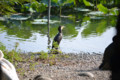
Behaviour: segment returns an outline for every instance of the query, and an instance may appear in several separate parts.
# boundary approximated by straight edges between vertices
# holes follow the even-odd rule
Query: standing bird
[[[19,80],[19,79],[16,72],[15,68],[12,63],[11,63],[7,60],[4,58],[4,55],[0,49],[0,80]]]
[[[58,49],[60,43],[62,39],[62,29],[65,27],[63,26],[59,26],[58,29],[59,32],[58,33],[54,38],[52,45],[52,49]]]

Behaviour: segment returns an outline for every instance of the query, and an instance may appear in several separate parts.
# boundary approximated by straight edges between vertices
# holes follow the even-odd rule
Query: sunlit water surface
[[[48,46],[52,46],[52,42],[54,37],[57,33],[58,32],[57,29],[59,25],[64,25],[65,27],[63,31],[63,38],[60,44],[60,49],[62,52],[69,53],[74,53],[87,52],[91,53],[94,52],[99,53],[103,53],[106,47],[112,42],[112,38],[115,34],[115,30],[114,27],[116,24],[116,18],[113,16],[100,17],[90,16],[90,17],[83,15],[86,13],[77,12],[79,13],[71,14],[65,14],[65,16],[61,17],[61,18],[57,16],[51,16],[51,20],[56,20],[57,22],[50,25],[50,35],[49,33],[50,39],[50,44],[48,44],[48,35],[47,37],[48,31],[47,24],[35,24],[33,23],[35,19],[47,19],[47,17],[46,16],[42,17],[37,16],[39,17],[30,16],[30,19],[26,20],[16,20],[12,19],[8,21],[1,21],[0,24],[0,42],[4,44],[8,50],[16,49],[15,48],[15,43],[18,42],[19,44],[18,48],[17,49],[22,51],[23,52],[38,52],[43,51],[47,52],[49,50],[48,47]]]

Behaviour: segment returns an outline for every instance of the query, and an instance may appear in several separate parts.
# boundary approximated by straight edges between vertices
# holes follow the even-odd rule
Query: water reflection
[[[69,52],[73,52],[77,53],[81,51],[90,52],[103,52],[105,47],[111,42],[112,42],[112,36],[114,36],[114,27],[116,24],[116,17],[113,16],[97,17],[86,16],[82,14],[86,14],[83,12],[79,12],[77,13],[67,14],[69,13],[64,14],[64,16],[69,16],[67,17],[61,17],[61,18],[57,16],[51,16],[51,20],[55,20],[60,21],[60,23],[50,24],[50,27],[48,28],[47,24],[33,24],[31,23],[35,20],[34,19],[42,18],[43,19],[47,19],[47,16],[45,16],[33,17],[33,15],[31,15],[32,17],[32,19],[24,20],[17,20],[1,21],[0,24],[0,42],[1,42],[5,45],[8,50],[14,49],[14,46],[17,41],[20,44],[18,48],[19,49],[26,52],[33,52],[44,51],[48,51],[48,48],[50,48],[53,38],[58,32],[57,28],[58,28],[59,25],[63,25],[66,26],[63,30],[63,39],[61,42],[60,47],[62,51],[67,53]]]
[[[95,19],[92,19],[90,23],[86,26],[85,25],[85,29],[82,31],[82,35],[83,37],[96,36],[100,36],[105,32],[107,32],[105,31],[112,27],[114,27],[116,23],[115,24],[115,20],[116,22],[115,17],[110,16],[112,17],[107,17],[105,18],[104,16],[104,19],[97,19],[99,20]]]

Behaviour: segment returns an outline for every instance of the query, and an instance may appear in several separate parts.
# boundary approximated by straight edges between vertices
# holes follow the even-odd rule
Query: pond
[[[19,45],[17,49],[22,51],[23,52],[38,52],[43,51],[47,52],[49,50],[48,47],[50,47],[51,49],[53,39],[54,37],[57,33],[58,32],[57,29],[59,25],[64,25],[65,27],[63,30],[63,38],[60,44],[60,49],[62,52],[69,53],[75,53],[86,52],[93,53],[91,52],[99,53],[103,53],[106,47],[112,42],[112,38],[115,34],[115,30],[114,26],[116,25],[116,17],[114,16],[96,16],[88,14],[87,13],[89,12],[81,11],[77,11],[73,13],[69,13],[65,12],[61,17],[55,15],[51,15],[51,20],[55,20],[55,24],[54,22],[50,24],[50,31],[49,35],[50,37],[47,36],[48,32],[48,28],[46,23],[47,22],[43,21],[47,19],[47,16],[43,15],[36,14],[30,15],[23,15],[19,14],[15,15],[12,15],[10,19],[4,21],[0,21],[0,42],[4,44],[8,50],[16,49],[15,48],[15,44],[16,42],[20,44]],[[42,23],[38,22],[42,20],[39,19],[43,19]],[[50,45],[49,42],[49,38],[50,40]]]

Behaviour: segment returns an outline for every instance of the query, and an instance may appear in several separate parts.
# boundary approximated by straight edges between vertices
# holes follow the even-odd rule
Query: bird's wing
[[[58,45],[59,44],[62,38],[62,34],[59,33],[55,36],[54,41],[58,41]]]
[[[54,37],[54,41],[58,41],[58,39],[59,33]]]
[[[2,73],[4,75],[3,78],[5,77],[5,80],[19,80],[15,69],[13,65],[14,64],[11,64],[8,60],[4,59],[0,60],[0,61]]]

